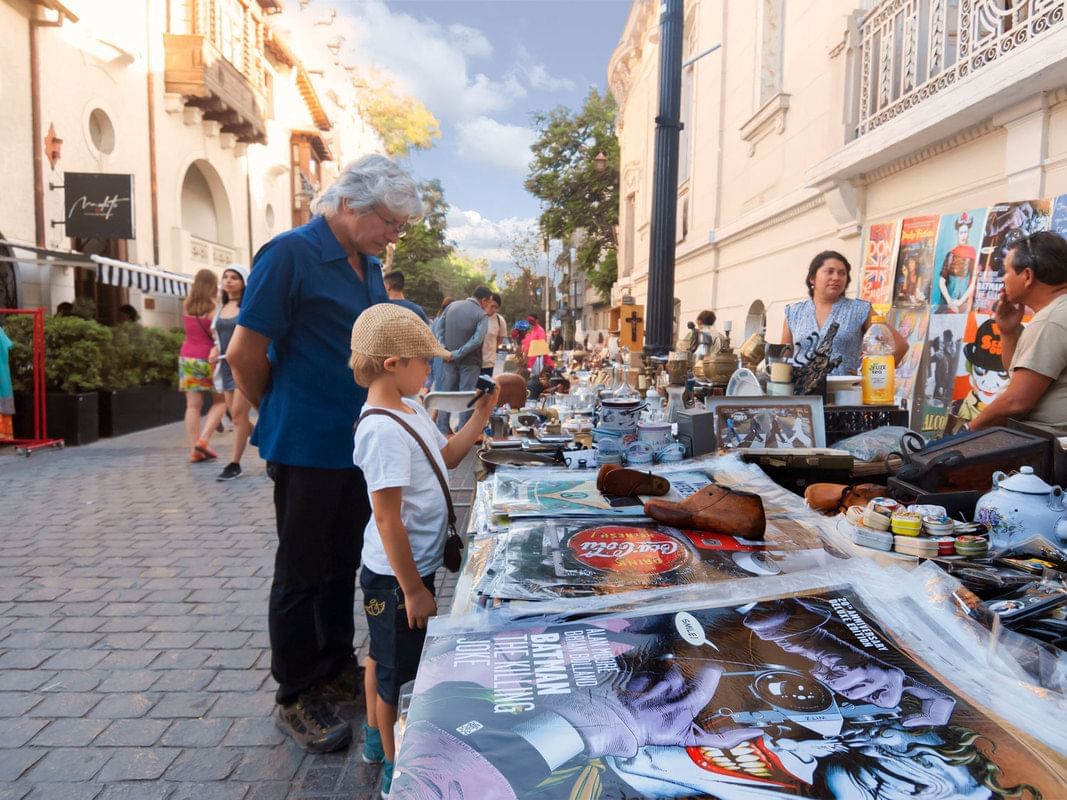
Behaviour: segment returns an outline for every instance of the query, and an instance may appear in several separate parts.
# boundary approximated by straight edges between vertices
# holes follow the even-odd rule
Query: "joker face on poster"
[[[951,691],[897,648],[850,593],[834,592],[740,606],[615,616],[544,626],[428,638],[390,797],[407,800],[449,797],[621,800],[632,798],[714,798],[718,800],[813,798],[888,800],[989,800],[1012,797],[1051,798],[1064,796],[1067,785],[1008,731]]]

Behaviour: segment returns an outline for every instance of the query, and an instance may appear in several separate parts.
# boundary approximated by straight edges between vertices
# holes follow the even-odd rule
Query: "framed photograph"
[[[824,448],[826,443],[822,396],[768,397],[712,397],[707,399],[707,409],[713,413],[715,431],[720,447],[724,449],[757,448]]]

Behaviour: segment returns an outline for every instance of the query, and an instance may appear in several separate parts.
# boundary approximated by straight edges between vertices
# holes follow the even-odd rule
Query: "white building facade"
[[[675,296],[680,304],[682,326],[707,307],[747,335],[766,321],[770,341],[778,340],[786,304],[806,297],[804,283],[808,263],[819,250],[843,252],[854,265],[852,292],[857,288],[863,229],[871,223],[1067,193],[1067,25],[1064,0],[727,0],[686,0],[683,61],[721,44],[720,48],[683,68]],[[619,277],[613,295],[647,299],[654,123],[658,109],[659,9],[654,0],[633,0],[622,38],[609,63],[609,82],[620,107],[621,187]]]
[[[1,253],[0,269],[15,286],[19,306],[55,309],[59,303],[85,299],[96,303],[99,319],[112,322],[119,305],[131,303],[148,324],[178,325],[179,299],[164,292],[140,291],[129,275],[193,274],[204,266],[219,272],[229,262],[249,264],[255,251],[274,235],[308,219],[310,201],[346,159],[381,149],[380,141],[360,119],[357,87],[340,64],[328,64],[313,74],[291,47],[279,0],[170,0],[167,4],[137,0],[0,0],[0,149],[8,189],[0,195],[0,240],[11,243]],[[132,236],[70,236],[65,181],[66,173],[132,175]],[[84,261],[91,254],[131,265],[117,287],[104,282],[97,263]]]

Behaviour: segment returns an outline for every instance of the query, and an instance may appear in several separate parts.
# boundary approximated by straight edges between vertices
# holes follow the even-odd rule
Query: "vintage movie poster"
[[[957,314],[932,314],[929,321],[927,341],[924,357],[922,361],[915,404],[920,416],[913,415],[913,426],[930,438],[940,437],[944,433],[956,394],[956,378],[964,344],[964,335],[968,316]]]
[[[1016,798],[1052,800],[1067,797],[1065,778],[1018,735],[990,717],[900,648],[854,593],[842,589],[734,606],[659,607],[572,621],[428,635],[405,724],[390,796],[394,800],[457,798],[564,800],[632,800],[636,798],[706,798],[710,800],[781,800],[795,797],[840,800],[942,800]]]
[[[895,401],[898,406],[904,405],[905,401],[908,408],[912,408],[914,391],[926,341],[929,312],[926,308],[913,306],[893,307],[888,319],[889,323],[908,341],[909,347],[905,356],[895,368]]]
[[[561,470],[497,470],[492,479],[493,513],[506,514],[512,518],[537,517],[639,517],[644,515],[643,500],[637,497],[603,495],[596,487],[596,472]],[[658,471],[672,483],[668,499],[681,500],[709,483],[710,479],[705,472],[692,470]]]
[[[1054,199],[1053,204],[1052,217],[1050,229],[1067,238],[1067,194],[1058,196]]]
[[[920,306],[929,304],[934,270],[934,253],[939,221],[939,216],[924,216],[904,219],[902,223],[898,250],[893,299],[893,306]]]
[[[987,209],[972,209],[955,214],[948,214],[941,217],[935,253],[934,272],[931,301],[932,313],[947,313],[964,314],[969,310],[975,287],[978,258],[978,247],[981,243]]]
[[[973,313],[968,315],[961,358],[958,363],[954,388],[954,398],[946,434],[955,432],[981,412],[1009,383],[1010,377],[1002,362],[1000,334],[992,316]]]
[[[868,229],[863,251],[863,259],[860,277],[859,295],[860,299],[866,300],[883,312],[891,305],[893,293],[893,271],[897,240],[897,222],[872,224]]]
[[[818,566],[822,550],[817,533],[812,530],[807,552],[801,554],[792,542],[751,541],[736,537],[674,528],[654,523],[596,522],[546,520],[534,522],[515,522],[493,542],[494,554],[474,586],[481,606],[500,600],[539,600],[600,595],[610,593],[778,574]]]
[[[1012,245],[1024,237],[1039,231],[1050,230],[1053,201],[1045,199],[993,205],[988,211],[979,259],[976,291],[972,307],[975,312],[982,314],[992,314],[1003,283],[1004,258]]]

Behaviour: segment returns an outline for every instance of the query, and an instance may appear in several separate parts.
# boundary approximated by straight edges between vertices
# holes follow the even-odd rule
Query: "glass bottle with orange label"
[[[893,403],[895,390],[895,367],[893,335],[882,316],[875,316],[870,327],[864,335],[861,352],[862,398],[863,405],[887,405]]]

